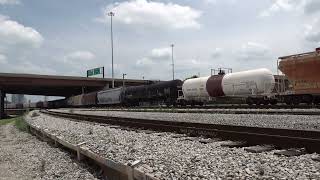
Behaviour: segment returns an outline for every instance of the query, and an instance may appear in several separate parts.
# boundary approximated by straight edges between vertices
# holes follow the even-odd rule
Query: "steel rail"
[[[83,109],[86,111],[101,111],[105,110],[110,111],[134,112],[150,112],[163,113],[161,112],[168,113],[205,113],[226,114],[255,114],[276,115],[305,115],[320,116],[320,111],[298,111],[300,110],[294,111],[282,111],[272,110],[268,111],[250,110],[245,109],[241,110],[229,109],[220,110],[216,109],[158,109],[152,108],[148,109],[134,108],[127,108],[123,109]],[[197,111],[194,110],[199,110]]]
[[[315,152],[320,153],[320,131],[310,131],[290,129],[281,129],[257,127],[237,126],[231,125],[211,124],[195,123],[176,121],[153,120],[117,117],[77,114],[73,113],[57,112],[41,110],[42,113],[53,116],[71,119],[77,121],[87,121],[97,123],[109,124],[130,127],[148,129],[159,131],[182,133],[185,133],[191,136],[197,136],[218,137],[222,139],[245,141],[247,145],[268,144],[272,144],[278,147],[285,148],[289,148],[293,147],[298,148],[306,148],[307,152]]]
[[[284,105],[286,104],[278,105],[256,105],[238,104],[224,104],[218,105],[220,104],[211,104],[213,105],[199,106],[177,106],[177,108],[184,109],[320,109],[320,105]],[[139,108],[159,108],[159,106],[142,106],[140,107],[136,107]],[[173,107],[160,107],[163,108],[167,108],[169,109]]]

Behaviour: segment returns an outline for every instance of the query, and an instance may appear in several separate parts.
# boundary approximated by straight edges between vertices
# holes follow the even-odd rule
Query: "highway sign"
[[[103,78],[104,76],[104,67],[97,67],[99,68],[95,68],[93,69],[87,70],[87,77],[94,76],[99,74],[103,74]]]

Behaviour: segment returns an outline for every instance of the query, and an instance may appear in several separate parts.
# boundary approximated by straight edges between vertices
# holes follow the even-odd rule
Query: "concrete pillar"
[[[0,119],[4,119],[6,116],[4,110],[5,106],[4,108],[5,102],[4,104],[5,92],[2,90],[0,90]]]

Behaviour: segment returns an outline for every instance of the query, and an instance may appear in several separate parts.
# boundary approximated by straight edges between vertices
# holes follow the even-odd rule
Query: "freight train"
[[[275,80],[274,76],[270,70],[264,68],[227,74],[221,72],[217,75],[188,79],[183,82],[179,80],[170,81],[149,85],[103,90],[95,94],[91,94],[93,100],[88,103],[84,95],[76,96],[77,101],[71,100],[66,103],[67,106],[104,106],[111,105],[134,106],[149,104],[154,104],[179,105],[183,106],[188,105],[203,105],[211,102],[221,97],[240,97],[245,99],[247,104],[252,105],[266,105],[270,104],[274,105],[279,102],[291,105],[299,105],[300,103],[315,104],[320,104],[320,47],[313,52],[280,57],[279,68],[289,80],[291,88],[279,88],[288,86],[288,82]]]
[[[82,107],[99,106],[112,106],[110,105],[127,106],[154,105],[163,104],[169,106],[203,105],[209,103],[218,97],[239,97],[246,98],[248,104],[275,104],[277,101],[272,93],[275,85],[274,77],[271,71],[264,69],[259,69],[240,72],[228,74],[224,74],[222,71],[217,75],[205,77],[189,79],[184,81],[176,80],[160,82],[155,84],[126,87],[102,90],[102,91],[79,95],[67,98],[65,103],[60,100],[60,103],[64,103],[62,106]]]
[[[108,89],[70,97],[62,100],[51,101],[45,104],[38,103],[38,105],[47,108],[72,107],[110,106],[129,106],[152,105],[164,104],[170,106],[203,105],[214,101],[218,98],[243,98],[250,105],[266,105],[270,104],[274,105],[279,102],[291,105],[297,105],[301,103],[316,104],[320,104],[320,50],[319,48],[314,52],[306,53],[282,57],[280,57],[279,69],[285,74],[291,84],[292,88],[279,88],[288,86],[288,82],[275,81],[275,77],[270,70],[264,68],[227,74],[221,71],[216,75],[189,79],[183,81],[179,80],[165,81],[154,84]]]

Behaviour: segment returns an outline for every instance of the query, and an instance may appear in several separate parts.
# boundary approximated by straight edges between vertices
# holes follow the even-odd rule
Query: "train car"
[[[44,103],[41,101],[35,103],[36,108],[43,108],[44,107]]]
[[[110,89],[103,90],[98,92],[97,95],[97,104],[101,106],[102,105],[118,105],[122,104],[122,97],[123,89],[121,86],[120,88]]]
[[[270,94],[274,88],[275,82],[274,77],[271,71],[267,69],[263,68],[259,69],[226,74],[221,73],[217,75],[210,76],[191,79],[186,80],[183,84],[182,88],[184,99],[184,103],[191,104],[200,104],[206,103],[212,100],[217,97],[242,97],[247,98],[247,104],[268,104],[270,103],[275,104],[277,100],[271,98]]]
[[[97,92],[91,92],[93,93],[83,94],[82,99],[82,103],[80,103],[84,106],[95,106],[97,103]]]
[[[58,99],[56,100],[48,101],[48,107],[49,109],[62,108],[67,107],[67,100],[65,99]]]
[[[305,53],[292,55],[289,56],[279,57],[279,68],[288,78],[293,88],[292,91],[286,92],[286,94],[282,95],[284,102],[288,104],[292,104],[297,105],[300,103],[304,103],[313,104],[311,103],[320,104],[320,70],[319,72],[320,66],[320,47],[315,50],[317,51]]]
[[[164,103],[168,106],[171,105],[175,105],[176,102],[178,97],[178,91],[180,90],[183,83],[181,80],[173,80],[171,81],[167,81],[161,82],[146,86],[146,96],[144,100],[149,102],[158,104],[160,103]]]
[[[17,104],[13,103],[7,103],[9,104],[5,104],[6,109],[16,109],[17,108]]]
[[[146,92],[147,85],[141,85],[139,86],[134,86],[126,87],[123,92],[122,97],[123,104],[127,106],[138,106],[145,101],[147,94],[147,90]]]
[[[178,97],[178,92],[179,88],[183,85],[181,80],[172,80],[170,81],[165,81],[149,85],[145,85],[125,88],[123,95],[123,100],[124,104],[131,106],[135,106],[147,104],[151,105],[166,104],[167,106],[174,105],[175,105]]]
[[[83,94],[80,95],[72,96],[68,98],[67,99],[67,106],[75,107],[79,107],[83,106],[82,101],[83,103]]]

